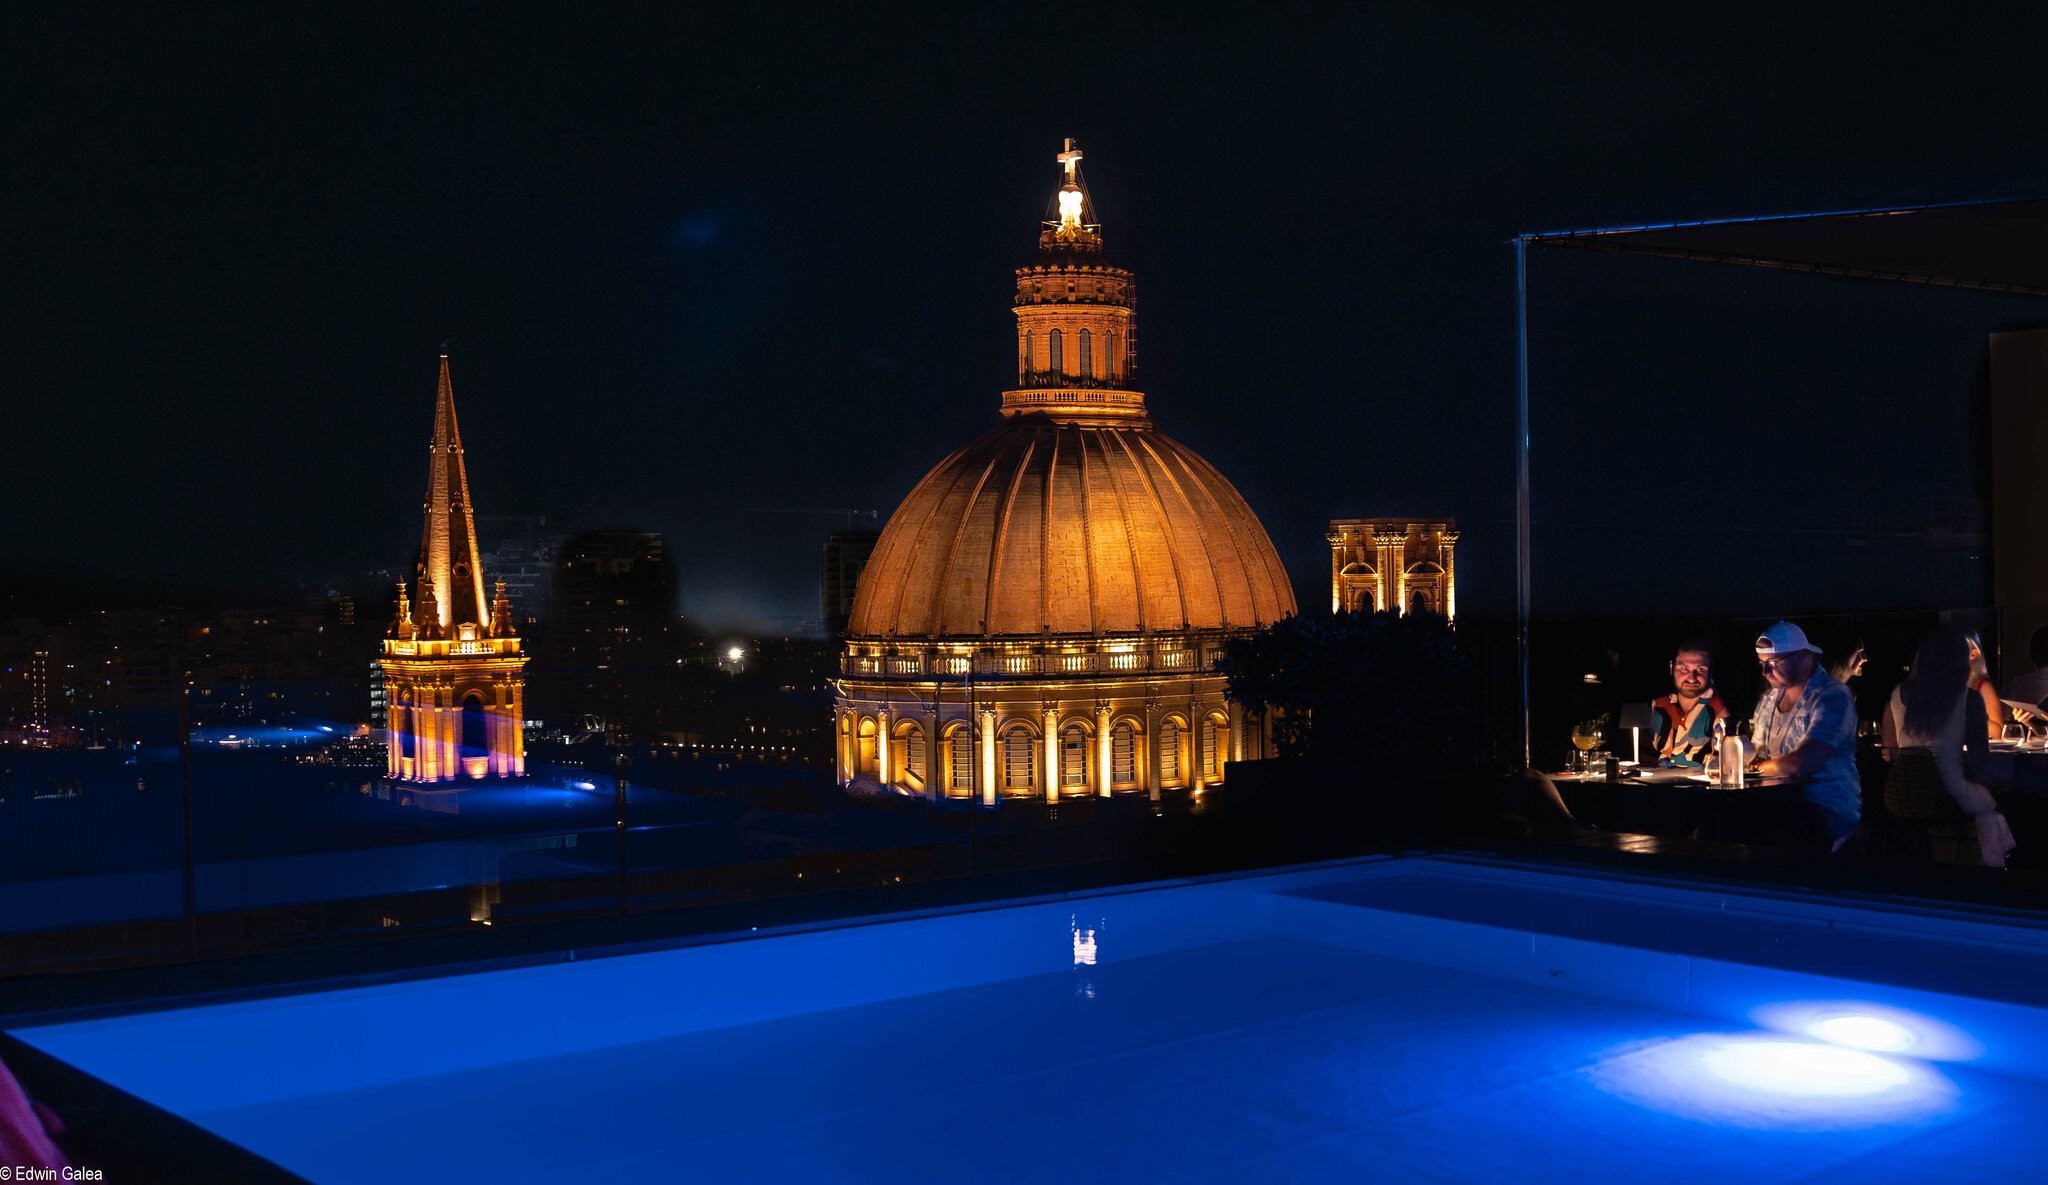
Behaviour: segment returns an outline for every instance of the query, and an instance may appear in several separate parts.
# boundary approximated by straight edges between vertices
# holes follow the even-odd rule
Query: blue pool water
[[[16,1036],[315,1181],[556,1181],[568,1179],[766,1181],[1926,1181],[1956,1172],[2025,1181],[2048,1173],[2048,1070],[2038,1064],[2048,1017],[2008,976],[2048,949],[2030,928],[1777,897],[1743,897],[1430,861],[1391,862],[1089,896],[520,969],[18,1030]],[[1808,948],[1823,933],[1844,949],[1912,946],[1915,961],[1885,984],[1727,958],[1732,953]],[[1992,991],[1953,991],[1973,958],[2001,977]],[[1922,982],[1921,956],[1939,947],[1941,982]],[[1707,950],[1683,950],[1693,928]]]

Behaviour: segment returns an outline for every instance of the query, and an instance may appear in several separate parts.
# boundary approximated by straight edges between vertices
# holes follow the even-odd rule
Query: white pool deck
[[[17,1029],[16,1037],[316,1181],[760,1180],[765,1181],[1922,1181],[1959,1174],[2048,1180],[2048,931],[2010,919],[1416,857],[1063,897],[530,967]],[[1826,1024],[1877,1027],[1884,1055],[1815,1041]]]

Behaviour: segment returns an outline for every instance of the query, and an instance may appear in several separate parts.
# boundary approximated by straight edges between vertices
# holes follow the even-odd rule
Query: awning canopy
[[[1531,233],[1518,237],[1528,243],[1667,258],[1687,259],[1798,272],[1996,292],[2048,298],[2048,199],[2008,199]]]

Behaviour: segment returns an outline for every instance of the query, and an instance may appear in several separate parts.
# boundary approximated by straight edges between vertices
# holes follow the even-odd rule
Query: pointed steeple
[[[420,593],[417,617],[417,637],[429,640],[441,640],[448,636],[447,630],[442,626],[433,580],[423,576],[418,584]]]
[[[422,628],[437,628],[440,637],[453,636],[455,626],[469,622],[487,631],[490,621],[458,426],[447,353],[440,356],[436,412],[425,506],[425,523],[419,561],[420,613]],[[436,621],[424,621],[429,612],[436,612]]]
[[[400,581],[397,585],[398,594],[396,614],[386,636],[397,639],[410,640],[416,636],[417,630],[412,618],[411,603],[408,595],[406,582]]]
[[[491,620],[489,624],[489,635],[493,637],[512,637],[517,635],[507,593],[507,583],[503,580],[495,582],[495,593],[491,611]]]

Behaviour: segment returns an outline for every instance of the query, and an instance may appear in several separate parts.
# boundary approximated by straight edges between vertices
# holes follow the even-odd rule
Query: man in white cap
[[[1769,687],[1756,708],[1751,727],[1758,774],[1805,779],[1805,799],[1817,810],[1826,827],[1828,848],[1835,849],[1855,830],[1860,817],[1861,789],[1855,761],[1857,718],[1852,693],[1819,664],[1820,651],[1797,625],[1780,621],[1756,638],[1755,651]]]

